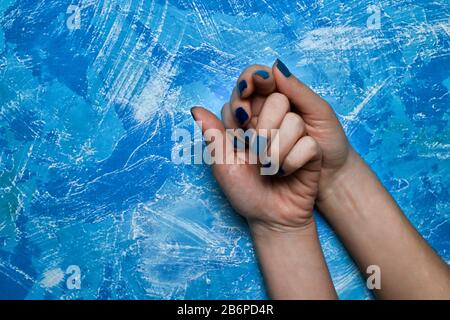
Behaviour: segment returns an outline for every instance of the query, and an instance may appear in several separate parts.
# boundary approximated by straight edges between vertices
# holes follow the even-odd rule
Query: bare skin
[[[280,129],[280,144],[279,148],[280,160],[283,164],[287,177],[261,176],[258,165],[248,163],[248,150],[235,151],[229,147],[238,164],[213,164],[213,173],[233,207],[248,221],[258,256],[269,291],[270,296],[277,299],[335,299],[336,295],[320,246],[312,213],[317,193],[320,175],[322,154],[319,146],[314,139],[306,135],[304,123],[299,115],[289,112],[289,102],[282,94],[272,94],[262,101],[258,114],[258,121],[254,122],[258,129]],[[222,122],[206,109],[195,107],[191,110],[195,120],[201,121],[205,139],[207,143],[213,140],[208,133],[208,129],[219,129],[222,133],[225,128]],[[232,141],[223,133],[223,143],[230,145]],[[229,108],[228,104],[223,108]]]
[[[295,113],[302,119],[301,130],[291,124],[292,132],[302,132],[297,141],[307,136],[318,146],[309,148],[308,161],[289,160],[287,164],[283,158],[280,165],[287,168],[286,177],[260,177],[257,168],[250,169],[251,165],[216,165],[212,170],[234,208],[248,220],[261,266],[272,298],[292,298],[297,299],[336,298],[317,238],[312,209],[315,204],[335,230],[365,275],[368,266],[375,265],[381,268],[381,289],[374,290],[377,297],[383,299],[450,299],[450,269],[429,246],[408,221],[395,202],[369,168],[351,146],[332,108],[320,97],[288,71],[282,63],[276,62],[272,68],[256,65],[247,68],[238,79],[237,88],[233,92],[230,103],[225,105],[222,111],[223,123],[205,109],[197,108],[193,111],[195,119],[203,122],[206,128],[227,128],[268,126],[269,120],[260,119],[262,113],[276,118],[276,111],[264,112],[266,100],[272,93],[277,92],[288,98],[291,110],[285,114]],[[284,105],[278,95],[278,103],[268,104],[267,108]],[[291,160],[301,156],[304,152],[293,153]],[[240,106],[248,117],[236,112]],[[242,80],[246,81],[246,86],[240,85]],[[288,153],[295,148],[290,146]]]

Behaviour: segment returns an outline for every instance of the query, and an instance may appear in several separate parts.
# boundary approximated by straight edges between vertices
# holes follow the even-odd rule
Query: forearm
[[[336,295],[320,245],[317,234],[315,223],[312,224],[298,230],[294,230],[286,232],[276,231],[261,225],[255,224],[250,224],[253,239],[256,251],[265,281],[271,298],[276,299],[337,299]]]
[[[381,290],[374,290],[379,298],[390,299],[410,299],[445,298],[450,299],[450,275],[448,267],[428,245],[412,226],[403,214],[393,199],[361,158],[352,151],[350,165],[342,170],[341,174],[335,178],[332,184],[321,197],[317,203],[319,210],[324,214],[364,273],[369,265],[379,266],[381,271]]]

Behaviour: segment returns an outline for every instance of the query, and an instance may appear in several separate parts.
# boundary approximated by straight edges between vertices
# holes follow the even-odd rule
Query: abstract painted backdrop
[[[0,298],[33,299],[244,298],[257,299],[267,297],[245,223],[230,207],[211,175],[210,169],[203,165],[176,165],[171,160],[174,128],[193,128],[189,110],[192,105],[205,105],[218,114],[242,69],[253,63],[271,64],[278,56],[301,78],[331,103],[356,149],[371,166],[417,228],[444,260],[450,263],[450,2],[421,0],[296,0],[273,1],[245,0],[1,0],[0,9]],[[320,238],[339,297],[346,299],[368,299],[372,297],[356,267],[330,228],[318,215]]]

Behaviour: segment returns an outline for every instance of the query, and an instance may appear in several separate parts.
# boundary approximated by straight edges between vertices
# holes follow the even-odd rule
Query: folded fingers
[[[276,85],[274,77],[273,78],[272,68],[263,65],[255,64],[248,67],[242,72],[237,81],[236,87],[237,87],[239,96],[244,99],[248,98],[250,96],[255,93],[262,95],[268,95],[276,90]]]

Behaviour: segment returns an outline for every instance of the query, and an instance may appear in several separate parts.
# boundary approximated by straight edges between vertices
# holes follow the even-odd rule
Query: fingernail
[[[197,107],[192,107],[190,110],[190,112],[194,120],[196,120],[195,116],[193,112],[193,110]]]
[[[292,74],[286,66],[281,60],[277,59],[276,61],[276,65],[280,72],[286,77],[290,77]]]
[[[235,115],[237,119],[241,125],[245,123],[248,119],[249,118],[247,112],[241,107],[240,107],[235,111]]]
[[[270,168],[271,166],[271,162],[269,162],[267,163],[262,165],[263,168]]]
[[[242,96],[243,91],[247,88],[247,84],[246,80],[241,80],[238,85],[239,94]]]
[[[280,167],[277,173],[277,176],[281,176],[280,177],[285,175],[285,171],[281,168],[283,167]]]
[[[259,76],[264,79],[268,79],[270,76],[270,75],[267,71],[263,70],[259,70],[257,71],[253,74]]]

